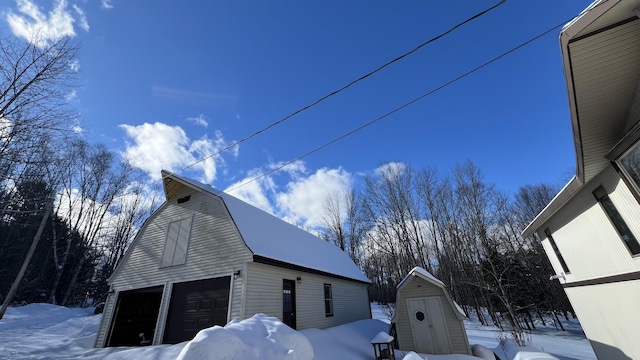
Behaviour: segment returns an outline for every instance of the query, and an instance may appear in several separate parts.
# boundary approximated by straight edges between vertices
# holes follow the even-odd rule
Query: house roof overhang
[[[542,227],[547,220],[578,192],[581,187],[592,179],[610,163],[606,156],[609,152],[639,120],[630,118],[630,110],[637,93],[640,75],[640,0],[597,0],[563,28],[560,34],[560,42],[568,96],[576,158],[576,175],[538,216],[523,231],[522,236],[527,237]]]

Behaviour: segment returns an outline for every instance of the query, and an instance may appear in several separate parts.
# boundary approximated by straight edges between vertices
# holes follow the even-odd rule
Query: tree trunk
[[[78,263],[74,269],[73,271],[71,280],[68,287],[67,287],[63,298],[61,304],[62,306],[66,306],[69,299],[75,288],[78,276],[84,264],[85,259],[84,255],[83,257],[79,259]]]
[[[45,209],[45,213],[43,217],[36,233],[33,239],[31,246],[15,279],[10,289],[0,310],[0,319],[2,319],[9,305],[12,301],[17,291],[19,285],[26,271],[40,239],[47,221],[50,215],[52,208],[52,204],[48,203]]]

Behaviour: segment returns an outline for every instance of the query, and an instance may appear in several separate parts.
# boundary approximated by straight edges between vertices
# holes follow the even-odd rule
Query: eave
[[[543,226],[545,222],[575,195],[582,186],[590,181],[611,162],[606,156],[611,150],[638,121],[629,117],[634,100],[638,95],[638,80],[640,76],[640,21],[638,17],[640,4],[640,0],[598,0],[565,26],[560,35],[560,39],[568,96],[576,157],[576,175],[529,225],[523,230],[522,237],[528,237]]]

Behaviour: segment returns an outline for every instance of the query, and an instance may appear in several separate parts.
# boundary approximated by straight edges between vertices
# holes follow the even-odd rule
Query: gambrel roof
[[[195,180],[180,176],[163,170],[162,174],[165,193],[167,200],[172,197],[184,186],[218,197],[223,201],[241,236],[247,246],[254,255],[254,259],[258,258],[282,265],[290,265],[323,273],[361,282],[370,283],[369,279],[364,275],[347,254],[336,246],[245,202],[238,199],[231,195]]]

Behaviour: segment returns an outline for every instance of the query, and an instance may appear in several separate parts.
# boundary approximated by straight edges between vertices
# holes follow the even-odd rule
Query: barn
[[[415,266],[400,283],[397,288],[396,303],[395,311],[391,321],[395,327],[399,348],[426,354],[465,354],[472,355],[463,321],[466,317],[463,311],[453,300],[447,291],[444,284],[423,268]]]
[[[152,344],[171,344],[189,340],[201,329],[224,324],[233,319],[246,319],[259,312],[276,317],[294,329],[330,327],[372,317],[367,292],[370,282],[347,255],[337,247],[236,198],[197,181],[163,171],[162,176],[166,201],[145,222],[120,263],[109,280],[110,290],[96,340],[95,347],[116,346],[134,346]]]

